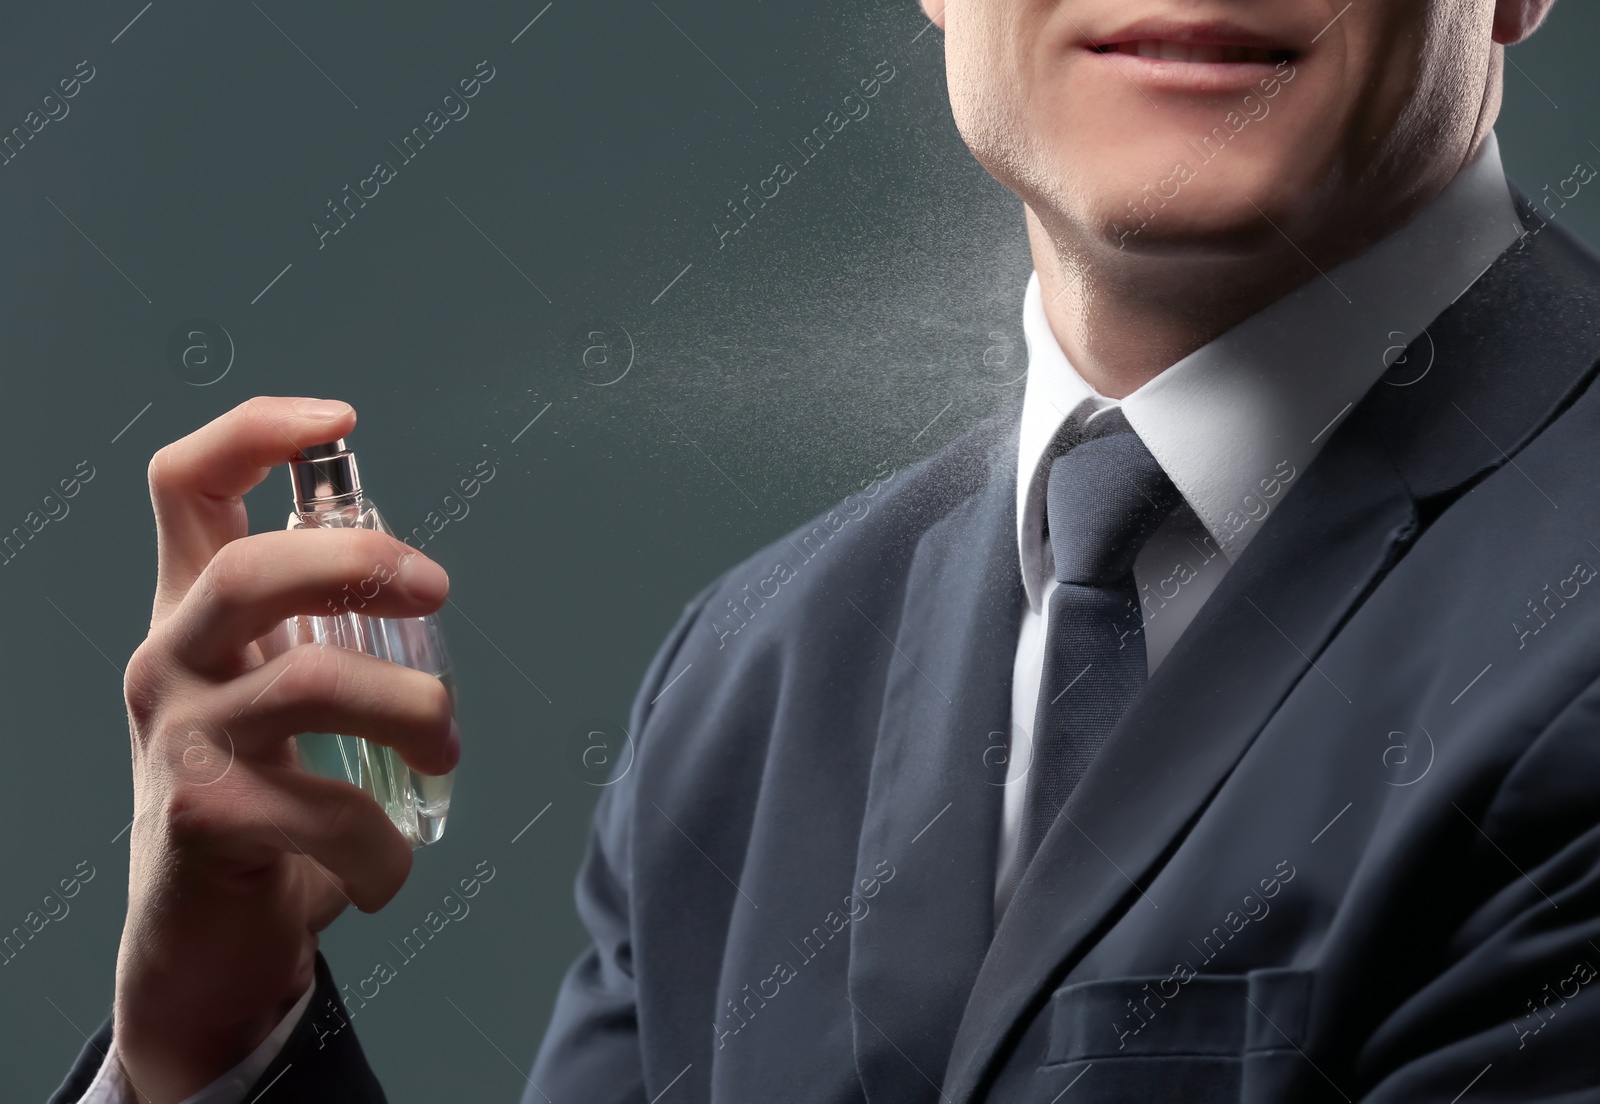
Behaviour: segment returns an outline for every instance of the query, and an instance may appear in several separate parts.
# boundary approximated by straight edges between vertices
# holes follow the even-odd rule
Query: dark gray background
[[[0,574],[0,684],[6,703],[0,932],[19,924],[82,861],[96,876],[0,973],[0,1079],[7,1099],[43,1099],[108,1008],[123,910],[131,797],[119,670],[147,625],[155,555],[144,477],[151,452],[254,393],[315,394],[353,401],[367,486],[397,529],[411,529],[484,457],[497,474],[427,548],[453,572],[455,605],[443,615],[457,662],[466,747],[447,838],[421,853],[407,888],[378,916],[346,915],[323,940],[338,978],[354,983],[483,859],[497,876],[354,1022],[392,1101],[517,1098],[562,970],[584,942],[569,896],[596,790],[574,769],[571,736],[591,719],[623,721],[638,676],[685,600],[718,572],[872,476],[935,449],[1010,395],[1024,362],[1019,297],[1029,269],[1018,204],[967,156],[947,115],[940,36],[907,0],[805,4],[719,0],[445,4],[182,3],[88,2],[0,14],[0,132],[17,125],[84,58],[97,74],[0,174],[1,533],[19,524],[83,460],[96,475]],[[1536,40],[1513,51],[1499,133],[1510,176],[1531,194],[1600,158],[1600,101],[1592,66],[1600,9],[1565,0]],[[896,69],[863,122],[850,124],[724,249],[725,203],[753,187],[883,59]],[[196,317],[232,335],[233,367],[209,387],[186,383],[168,362],[168,336]],[[485,58],[497,75],[412,163],[401,166],[390,148]],[[311,222],[383,158],[399,175],[320,250]],[[637,355],[621,382],[581,366],[592,331]],[[278,472],[251,498],[258,528],[283,524],[288,481]],[[1561,212],[1567,226],[1600,241],[1599,183]]]

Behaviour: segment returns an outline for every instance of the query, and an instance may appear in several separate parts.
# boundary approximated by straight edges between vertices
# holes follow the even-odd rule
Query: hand
[[[158,531],[159,567],[151,629],[125,670],[135,801],[131,843],[129,906],[118,959],[114,1032],[128,1079],[141,1100],[178,1101],[213,1080],[256,1048],[311,983],[318,934],[349,904],[371,913],[390,901],[409,873],[413,851],[376,802],[347,782],[313,776],[296,767],[293,735],[313,731],[361,736],[394,747],[417,771],[438,775],[454,767],[460,750],[447,691],[436,677],[345,649],[309,644],[272,656],[262,643],[288,616],[323,612],[346,584],[358,586],[381,565],[396,573],[363,611],[376,616],[407,617],[433,612],[444,602],[449,580],[440,566],[390,536],[368,530],[332,529],[250,534],[242,495],[305,446],[332,441],[353,428],[355,412],[345,403],[256,397],[155,454],[148,472]]]

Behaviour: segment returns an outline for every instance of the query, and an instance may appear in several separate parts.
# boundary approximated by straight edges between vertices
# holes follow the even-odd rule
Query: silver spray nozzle
[[[305,447],[290,463],[296,511],[303,513],[347,505],[357,501],[361,495],[361,485],[355,457],[342,438],[333,442]]]

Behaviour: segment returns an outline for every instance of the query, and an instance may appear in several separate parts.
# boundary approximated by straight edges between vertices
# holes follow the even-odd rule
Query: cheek
[[[1015,177],[1025,158],[1025,137],[1034,125],[1028,103],[1036,92],[1039,78],[1035,72],[1037,47],[1028,37],[1027,4],[1009,0],[950,0],[945,16],[945,60],[951,110],[958,129],[973,155],[996,177],[1016,191]]]
[[[1331,42],[1327,61],[1339,72],[1349,105],[1350,130],[1417,142],[1446,121],[1465,114],[1475,119],[1481,106],[1492,48],[1491,35],[1495,0],[1404,0],[1373,6]]]
[[[1381,18],[1358,21],[1341,42],[1340,77],[1344,99],[1340,132],[1345,169],[1349,176],[1374,180],[1390,194],[1441,187],[1464,157],[1485,107],[1493,58],[1490,36],[1494,4],[1488,0],[1468,0],[1455,4],[1401,3],[1380,10]]]

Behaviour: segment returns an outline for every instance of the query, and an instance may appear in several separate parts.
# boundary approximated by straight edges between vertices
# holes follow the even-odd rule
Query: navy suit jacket
[[[1591,384],[1600,355],[1600,259],[1522,206],[1531,232],[1440,317],[1342,422],[1286,493],[1115,731],[1050,830],[997,927],[992,905],[1014,652],[1023,600],[1014,538],[1016,411],[999,415],[908,471],[880,473],[832,511],[725,574],[690,604],[646,675],[632,714],[636,761],[601,797],[576,899],[594,942],[567,974],[524,1099],[531,1102],[1055,1102],[1457,1101],[1600,1100],[1600,395]],[[267,1101],[381,1100],[350,1030],[319,1048],[301,1023],[291,1068]],[[324,968],[313,1010],[338,997]]]

